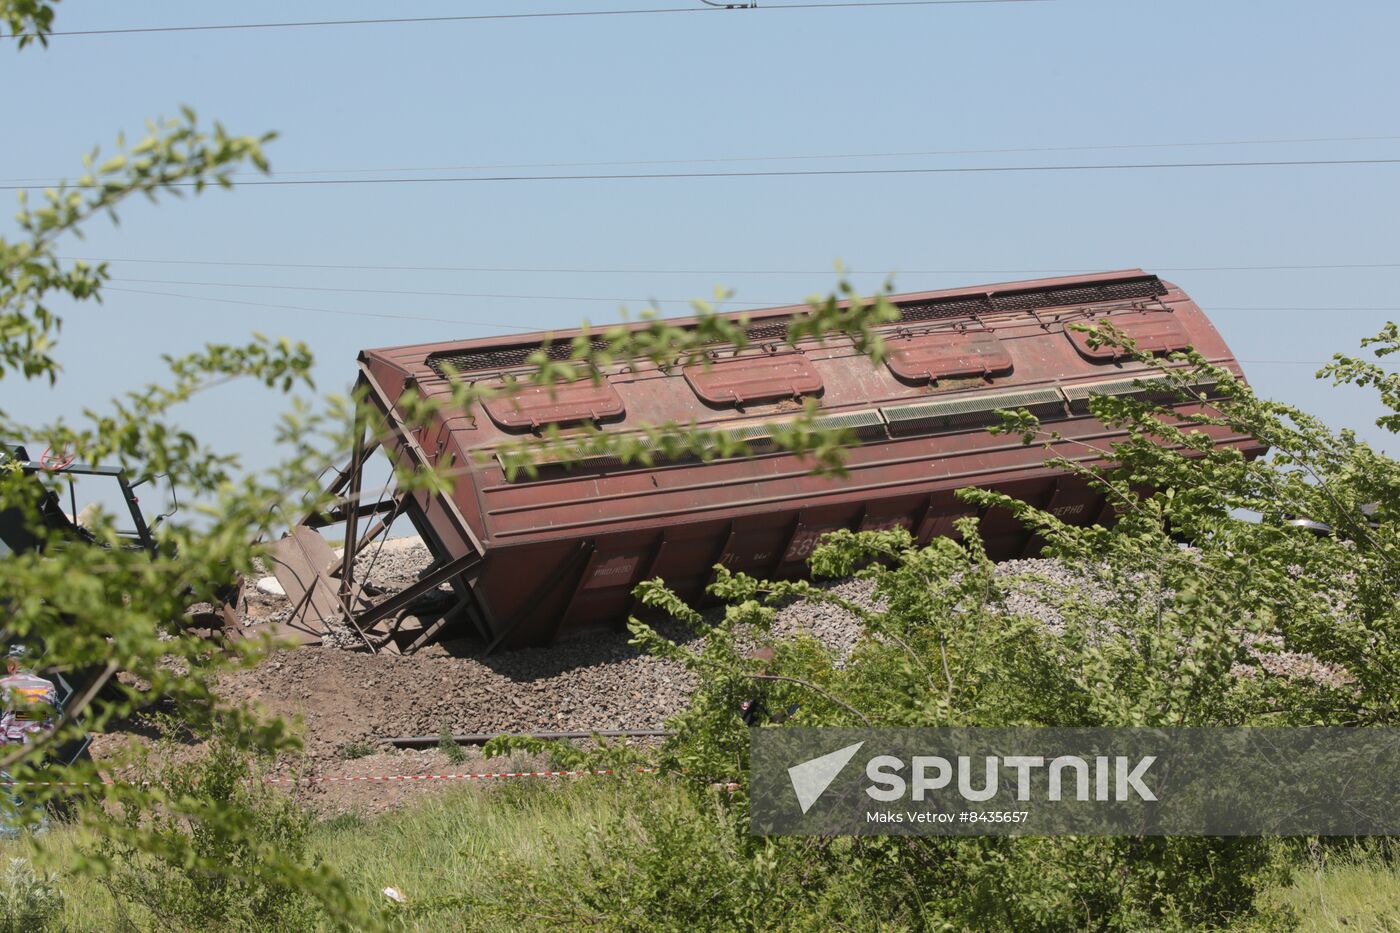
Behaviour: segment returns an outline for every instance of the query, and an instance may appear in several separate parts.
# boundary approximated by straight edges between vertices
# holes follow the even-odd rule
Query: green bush
[[[105,869],[104,885],[117,901],[150,916],[161,925],[178,930],[313,930],[324,924],[348,927],[348,916],[358,906],[342,885],[309,850],[314,817],[292,797],[269,786],[263,779],[267,762],[216,729],[199,756],[179,762],[179,752],[163,747],[159,767],[147,775],[162,802],[152,809],[130,806],[121,821],[89,815],[88,825],[99,833],[92,855]]]
[[[356,760],[376,753],[379,749],[375,744],[365,741],[354,741],[342,745],[337,751],[337,756],[343,760]]]
[[[452,764],[457,765],[465,763],[468,759],[468,755],[465,749],[453,739],[453,734],[448,726],[443,725],[439,732],[438,749],[443,752]]]
[[[1193,383],[1218,383],[1220,395],[1189,416],[1133,398],[1093,398],[1094,415],[1127,433],[1104,468],[1086,468],[1074,446],[1023,412],[1006,414],[1003,429],[1045,446],[1048,462],[1090,481],[1118,508],[1116,526],[1071,527],[1044,510],[986,490],[959,493],[974,507],[1009,510],[1037,535],[1067,572],[1040,581],[1040,595],[1064,620],[1058,633],[1011,610],[1007,586],[983,551],[977,519],[960,523],[961,538],[917,547],[905,530],[830,534],[810,559],[816,577],[862,576],[872,582],[878,610],[851,604],[808,582],[764,582],[719,568],[710,592],[726,604],[722,619],[700,615],[655,580],[638,588],[642,601],[696,627],[700,646],[682,647],[633,619],[636,641],[691,668],[701,685],[690,706],[674,720],[660,763],[685,777],[707,803],[689,815],[647,826],[650,843],[622,863],[585,857],[593,882],[573,892],[540,891],[581,922],[680,928],[711,918],[724,929],[803,928],[823,916],[868,917],[923,929],[1116,930],[1289,926],[1287,909],[1263,902],[1260,892],[1285,882],[1299,845],[1260,838],[1043,838],[755,839],[748,836],[745,780],[749,740],[739,703],[756,698],[770,715],[759,726],[1017,726],[1126,727],[1395,724],[1399,700],[1400,464],[1294,409],[1259,399],[1233,375],[1188,354],[1154,362],[1178,388],[1179,401],[1200,401]],[[868,634],[846,660],[811,639],[770,635],[777,607],[796,598],[838,603],[862,618]],[[1341,357],[1324,372],[1336,381],[1375,386],[1392,410],[1400,411],[1400,376],[1363,361]],[[1206,432],[1258,438],[1273,449],[1270,458],[1250,461]],[[1297,514],[1327,523],[1334,531],[1321,539],[1287,524]],[[1400,350],[1393,325],[1373,340],[1379,357]],[[731,782],[740,790],[712,799],[712,785]],[[1381,427],[1400,429],[1398,414],[1381,419]],[[771,657],[754,658],[757,645],[771,647]],[[1360,506],[1379,502],[1367,520]]]

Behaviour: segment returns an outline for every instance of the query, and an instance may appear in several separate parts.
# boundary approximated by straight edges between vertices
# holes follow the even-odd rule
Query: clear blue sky
[[[270,153],[280,178],[411,176],[424,167],[651,161],[676,164],[489,169],[484,173],[689,171],[1400,157],[1400,140],[726,162],[730,158],[1400,136],[1394,103],[1400,84],[1400,3],[1060,0],[1056,2],[855,9],[804,9],[54,38],[50,49],[0,54],[6,102],[0,180],[75,176],[84,151],[186,102],[238,132],[279,131]],[[1400,307],[1400,268],[1192,272],[1179,267],[1399,263],[1400,165],[1069,172],[247,188],[154,207],[134,203],[117,229],[100,222],[64,255],[111,258],[116,279],[104,305],[71,309],[60,352],[68,373],[57,390],[3,381],[3,408],[29,422],[68,415],[147,379],[159,355],[206,341],[242,341],[252,329],[306,340],[317,354],[320,389],[346,389],[359,348],[615,319],[620,299],[703,297],[723,283],[752,305],[786,303],[831,287],[833,260],[876,273],[856,278],[866,288],[892,270],[902,291],[1025,278],[1015,270],[1086,270],[1143,266],[1178,282],[1207,309],[1260,389],[1383,442],[1368,396],[1319,388],[1310,364],[1355,344],[1400,312],[1331,309]],[[699,6],[671,0],[515,0],[511,2],[246,2],[238,4],[70,0],[59,5],[59,30],[310,19]],[[191,411],[255,466],[265,459],[272,418],[284,403],[250,387],[232,387],[206,397]],[[712,271],[420,272],[367,266]],[[361,316],[215,302],[211,298],[352,312]],[[249,263],[224,266],[127,261],[140,259]],[[346,269],[278,268],[271,263],[335,264]],[[558,297],[464,297],[406,292]]]

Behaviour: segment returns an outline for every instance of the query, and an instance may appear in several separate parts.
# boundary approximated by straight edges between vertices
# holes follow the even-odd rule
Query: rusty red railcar
[[[614,366],[603,379],[491,401],[475,411],[453,411],[415,431],[399,417],[405,392],[445,398],[449,377],[494,382],[527,372],[527,357],[547,343],[545,333],[365,350],[360,357],[360,383],[393,428],[383,446],[398,463],[427,468],[449,458],[458,477],[451,495],[412,494],[402,506],[437,558],[429,583],[453,580],[467,613],[494,647],[539,644],[622,621],[637,608],[632,592],[638,582],[658,576],[686,598],[700,598],[716,564],[772,579],[798,576],[820,535],[835,529],[908,528],[920,542],[952,533],[955,520],[972,512],[953,493],[971,485],[999,489],[1082,525],[1111,519],[1111,508],[1079,479],[1045,466],[1043,449],[986,432],[998,409],[1027,408],[1064,437],[1061,454],[1090,463],[1120,436],[1087,413],[1090,395],[1142,393],[1143,364],[1090,344],[1068,324],[1109,321],[1147,349],[1166,352],[1192,346],[1210,361],[1242,376],[1238,363],[1202,310],[1179,288],[1139,269],[892,296],[902,319],[883,328],[890,351],[887,363],[876,367],[841,336],[784,347],[787,324],[805,305],[748,312],[749,349],[716,347],[709,367]],[[553,423],[565,428],[589,422],[610,433],[672,421],[735,431],[760,443],[753,457],[627,465],[603,459],[541,469],[539,476],[509,476],[491,453]],[[814,475],[810,461],[760,445],[770,426],[792,416],[806,399],[816,399],[822,419],[850,428],[863,442],[847,454],[847,476]],[[1030,553],[1038,545],[1010,515],[982,516],[987,547],[998,560]],[[1217,440],[1256,455],[1263,450],[1251,439],[1212,428]],[[576,332],[554,332],[549,351],[565,355]]]

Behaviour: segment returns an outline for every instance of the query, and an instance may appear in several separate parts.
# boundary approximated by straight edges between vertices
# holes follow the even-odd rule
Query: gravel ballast
[[[303,719],[308,752],[314,759],[330,756],[346,744],[394,736],[503,732],[656,729],[683,707],[696,684],[681,664],[646,654],[630,644],[625,630],[595,633],[547,647],[483,655],[480,640],[466,639],[431,646],[410,657],[385,652],[375,655],[326,646],[280,652],[254,669],[230,673],[223,684],[228,698],[253,701],[275,714]],[[1085,597],[1108,604],[1113,597],[1053,559],[1022,559],[998,564],[997,577],[1006,586],[1006,612],[1037,619],[1051,631],[1062,631],[1064,622],[1046,597],[1046,586],[1072,585]],[[811,634],[844,660],[863,635],[858,617],[842,608],[822,602],[800,601],[780,608],[773,628],[778,635]],[[376,556],[373,548],[359,559],[360,572],[386,593],[410,585],[431,559],[420,541],[411,538],[390,540]],[[1253,651],[1262,668],[1272,673],[1341,683],[1346,675],[1305,656],[1281,652],[1263,642]],[[254,631],[261,622],[286,618],[287,601],[256,590],[249,598],[247,622]],[[825,585],[832,593],[857,604],[874,609],[869,581],[852,579]],[[672,622],[657,626],[669,637],[685,639],[690,633]]]

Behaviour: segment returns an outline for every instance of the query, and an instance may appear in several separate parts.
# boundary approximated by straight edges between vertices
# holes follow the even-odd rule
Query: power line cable
[[[1229,306],[1209,304],[1205,309],[1211,312],[1400,312],[1400,307],[1394,306]],[[443,323],[464,323],[518,330],[522,328],[476,321],[438,318],[416,318],[411,316],[380,313],[340,311],[330,309],[268,304],[264,306],[334,313],[342,313],[364,316],[419,320]],[[126,292],[258,306],[262,303],[234,299],[151,291],[114,286],[103,286],[111,290]],[[650,301],[654,299],[621,299],[600,297],[517,295],[462,296],[551,301],[556,300],[598,301],[610,302],[627,300]],[[788,306],[795,302],[769,302],[761,303],[750,302],[729,302],[747,304],[750,309]],[[434,293],[412,292],[400,292],[393,290],[372,290],[381,294],[416,296]],[[220,283],[170,282],[176,284],[190,286],[210,285],[218,288]],[[353,289],[313,288],[304,290],[327,291],[358,291]],[[283,286],[260,285],[251,287],[278,288]],[[689,299],[655,299],[667,301],[680,301]]]
[[[310,169],[274,172],[278,176],[366,174],[385,172],[465,171],[576,167],[638,166],[867,159],[908,158],[932,156],[1053,152],[1124,151],[1128,150],[1287,145],[1333,143],[1384,142],[1400,140],[1400,134],[1370,136],[1320,137],[1085,145],[1079,146],[1037,146],[919,150],[887,152],[734,156],[678,159],[488,163],[428,166],[404,166],[358,169]],[[0,179],[0,183],[51,183],[52,177],[36,177]],[[261,174],[249,171],[231,173],[235,176]]]
[[[929,175],[952,174],[996,174],[1141,170],[1233,168],[1343,166],[1372,166],[1400,164],[1400,158],[1358,159],[1271,160],[1043,165],[793,170],[645,173],[463,176],[361,178],[337,179],[263,179],[237,182],[238,187],[345,186],[366,185],[464,183],[496,183],[554,181],[676,180],[680,179]],[[197,187],[198,182],[174,182],[167,187]],[[3,185],[0,190],[21,190],[27,186]]]
[[[1304,306],[1293,307],[1275,306],[1224,306],[1210,304],[1202,306],[1205,310],[1212,313],[1217,311],[1232,312],[1348,312],[1382,312],[1389,313],[1400,312],[1400,307],[1379,307],[1367,306],[1345,307],[1326,307]]]
[[[193,259],[73,256],[62,256],[63,261],[216,266],[227,267],[423,272],[551,274],[697,275],[831,275],[836,269],[680,269],[430,266],[269,262]],[[1142,267],[1162,272],[1326,271],[1400,268],[1400,262],[1382,263],[1224,265],[1154,265]],[[1075,268],[956,268],[892,270],[901,275],[1059,275],[1104,272],[1103,267],[1084,266]],[[891,270],[843,269],[844,274],[864,274],[887,275]]]
[[[194,287],[249,288],[279,290],[374,294],[411,297],[446,297],[549,301],[690,303],[694,298],[674,298],[598,296],[479,293],[291,285],[256,283],[242,283],[113,278],[116,282]],[[1280,307],[1276,308],[1219,306],[1211,305],[1211,309],[1226,311],[1266,310],[1289,311],[1390,311],[1399,309],[1387,307],[1326,308],[1316,307]],[[750,299],[746,300],[710,300],[710,304],[741,304],[753,307],[780,307],[790,305],[795,302],[776,299]]]
[[[262,22],[54,31],[43,34],[43,38],[198,32],[379,25],[435,24],[455,22],[525,20],[564,18],[612,17],[631,15],[655,15],[679,13],[713,13],[722,11],[706,6],[637,9],[561,11],[416,17],[373,18],[330,20]],[[1056,0],[869,0],[869,2],[820,2],[769,4],[763,7],[734,5],[733,9],[761,10],[846,9],[893,7],[971,6],[975,5],[1045,3]],[[13,34],[10,38],[42,38],[38,33]]]
[[[1092,145],[1088,146],[1038,146],[916,150],[887,152],[777,155],[710,157],[705,158],[575,162],[508,163],[340,170],[303,170],[278,174],[362,174],[374,172],[394,172],[445,171],[529,168],[628,166],[757,162],[903,158],[956,155],[1006,154],[1046,152],[1117,151],[1127,150],[1334,143],[1387,142],[1400,139],[1397,135],[1327,137]]]
[[[317,286],[251,283],[190,281],[114,277],[110,281],[126,283],[179,286],[270,289],[277,290],[352,293],[421,297],[448,297],[486,299],[598,302],[637,302],[688,303],[695,299],[689,298],[625,297],[480,293]],[[722,299],[709,299],[710,304],[744,304],[754,306],[763,303],[779,306],[787,303],[775,300],[761,299],[746,301]]]
[[[385,319],[399,321],[412,321],[477,326],[516,332],[528,332],[539,329],[474,320],[441,318],[412,315],[353,311],[348,310],[250,301],[245,300],[173,293],[111,286],[104,286],[104,291],[144,295],[273,309],[304,311],[336,315]]]
[[[461,324],[523,333],[538,332],[549,328],[508,325],[482,321],[353,311],[347,310],[261,302],[191,295],[107,286],[106,290],[124,293],[193,300],[280,310],[295,310],[336,315],[377,318],[401,321],[407,320],[434,323]],[[1333,360],[1312,361],[1306,360],[1262,360],[1237,358],[1237,362],[1249,365],[1326,365]],[[1243,310],[1254,311],[1270,309],[1252,308],[1215,308],[1212,310]],[[1385,310],[1394,311],[1399,309],[1369,309],[1293,309],[1298,310]],[[1400,365],[1400,362],[1380,361],[1380,365]]]
[[[1334,360],[1291,360],[1269,359],[1265,360],[1251,359],[1237,359],[1236,362],[1252,365],[1300,365],[1319,366],[1337,362]],[[1380,360],[1367,361],[1383,366],[1393,366],[1400,365],[1400,362]]]

